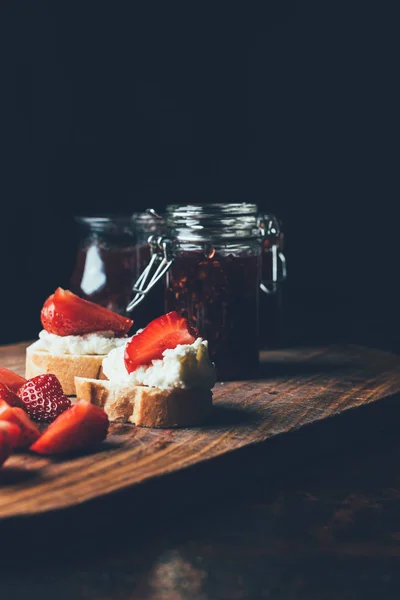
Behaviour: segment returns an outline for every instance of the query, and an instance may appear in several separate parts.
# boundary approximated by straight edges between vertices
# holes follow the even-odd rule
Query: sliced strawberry
[[[79,400],[76,404],[62,414],[48,427],[37,441],[31,446],[31,450],[40,454],[60,454],[94,446],[106,438],[108,432],[109,422],[107,415],[103,410],[87,401]]]
[[[7,459],[13,450],[16,446],[20,437],[20,430],[18,426],[13,423],[10,423],[6,421],[0,421],[0,468]]]
[[[18,395],[9,389],[5,384],[0,382],[0,401],[2,400],[6,402],[8,405],[13,406],[18,406],[22,408],[24,406]]]
[[[119,336],[125,335],[133,325],[133,321],[114,312],[91,302],[83,299],[69,291],[58,287],[54,294],[49,297],[44,304],[41,313],[41,321],[43,326],[46,331],[60,336],[75,335],[79,335],[92,332],[110,330]]]
[[[133,337],[127,344],[125,349],[124,358],[126,368],[129,373],[133,372],[136,368],[142,365],[150,365],[152,360],[161,359],[163,352],[167,349],[172,349],[179,345],[188,344],[192,344],[198,336],[198,331],[184,318],[180,316],[177,312],[173,311],[157,318],[148,324],[143,331]]]
[[[31,418],[38,421],[44,421],[51,422],[59,415],[71,406],[71,401],[63,392],[60,382],[54,374],[43,374],[28,380],[18,391],[18,396],[22,401],[25,409]]]
[[[19,430],[19,438],[13,447],[20,448],[27,448],[37,440],[40,436],[40,431],[37,426],[29,417],[23,409],[16,407],[9,406],[6,402],[0,399],[0,423],[5,422],[12,423],[18,426]]]
[[[0,368],[0,382],[6,385],[12,392],[17,392],[20,387],[25,383],[26,383],[26,379],[17,374],[10,370],[5,368]]]

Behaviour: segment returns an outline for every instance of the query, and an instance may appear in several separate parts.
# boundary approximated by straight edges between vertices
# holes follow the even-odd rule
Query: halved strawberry
[[[10,423],[6,421],[0,421],[0,468],[10,455],[12,451],[15,447],[18,442],[20,435],[20,430],[18,426],[13,423]]]
[[[75,335],[79,335],[92,332],[110,330],[119,336],[125,335],[133,325],[133,321],[114,312],[91,302],[83,299],[69,291],[61,288],[57,288],[54,294],[49,297],[44,304],[41,313],[41,321],[43,326],[46,331],[60,336]]]
[[[23,404],[18,395],[9,389],[5,384],[0,382],[0,401],[2,400],[11,406],[18,406],[22,408]]]
[[[150,365],[152,360],[161,359],[165,349],[172,349],[179,345],[188,344],[192,344],[198,336],[198,331],[188,322],[186,318],[181,317],[175,310],[157,318],[148,324],[143,331],[133,337],[127,344],[125,349],[124,358],[126,368],[129,373],[133,372],[136,368],[142,365]]]
[[[5,368],[0,368],[0,382],[6,385],[11,391],[16,392],[25,382],[26,384],[26,379],[17,374],[10,370]]]
[[[108,432],[109,422],[107,415],[103,410],[87,401],[79,400],[76,404],[62,414],[48,427],[37,441],[32,445],[30,449],[35,452],[48,455],[64,453],[91,447],[99,443],[106,438]]]
[[[17,448],[27,448],[37,440],[40,436],[40,431],[36,424],[32,421],[23,409],[16,407],[9,406],[6,402],[0,399],[0,423],[5,422],[12,423],[18,426],[20,431],[19,437],[14,446]]]
[[[64,393],[61,385],[57,377],[53,374],[42,374],[28,380],[18,391],[18,395],[22,402],[25,409],[30,417],[38,421],[42,421],[51,422],[59,415],[71,406],[71,401]]]

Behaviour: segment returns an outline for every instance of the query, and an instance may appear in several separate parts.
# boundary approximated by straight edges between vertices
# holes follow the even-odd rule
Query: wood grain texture
[[[84,502],[199,463],[248,446],[266,441],[353,408],[371,403],[400,391],[400,358],[393,354],[355,346],[333,346],[325,348],[301,348],[263,353],[260,378],[256,380],[218,383],[215,389],[215,407],[211,421],[205,427],[179,430],[151,430],[116,424],[112,426],[108,439],[96,453],[55,460],[27,454],[14,455],[0,472],[0,518],[22,515],[30,515],[77,505]],[[26,343],[0,348],[0,364],[23,374]]]

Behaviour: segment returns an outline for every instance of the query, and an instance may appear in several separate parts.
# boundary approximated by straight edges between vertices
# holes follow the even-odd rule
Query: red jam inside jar
[[[150,248],[146,237],[157,230],[160,225],[153,217],[144,213],[127,216],[76,217],[80,230],[80,241],[73,273],[71,277],[70,286],[73,292],[84,298],[121,314],[126,314],[126,308],[133,295],[133,286],[138,276],[149,262]],[[159,288],[155,290],[148,302],[135,313],[135,326],[142,327],[164,311],[162,281]]]
[[[167,222],[171,235],[177,243],[173,261],[166,275],[166,311],[176,310],[193,322],[204,339],[208,340],[211,359],[215,362],[219,380],[248,378],[256,375],[259,365],[259,291],[261,260],[261,243],[257,221],[257,206],[250,204],[213,204],[209,205],[167,206]]]
[[[176,310],[191,320],[198,329],[201,336],[208,341],[211,360],[215,362],[219,379],[228,379],[252,376],[257,372],[259,362],[258,345],[258,306],[259,292],[258,288],[260,259],[259,255],[241,256],[216,250],[212,257],[208,257],[201,251],[184,252],[180,251],[167,274],[166,297],[166,311]]]

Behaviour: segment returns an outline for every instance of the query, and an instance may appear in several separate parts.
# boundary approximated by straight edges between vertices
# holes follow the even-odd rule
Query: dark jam
[[[122,247],[109,247],[93,242],[78,250],[75,268],[70,283],[71,291],[83,298],[121,314],[126,314],[126,308],[133,295],[132,288],[137,279],[150,260],[150,248],[147,243]],[[133,313],[129,316],[134,319],[135,329],[143,327],[150,321],[163,313],[164,305],[163,283],[159,282],[143,303],[138,306]]]
[[[215,362],[219,380],[247,378],[253,376],[257,373],[259,363],[258,342],[258,316],[260,255],[219,255],[217,251],[208,258],[201,252],[187,252],[181,251],[174,261],[167,275],[166,304],[167,311],[176,310],[191,320],[198,329],[201,336],[208,340],[211,359]]]

